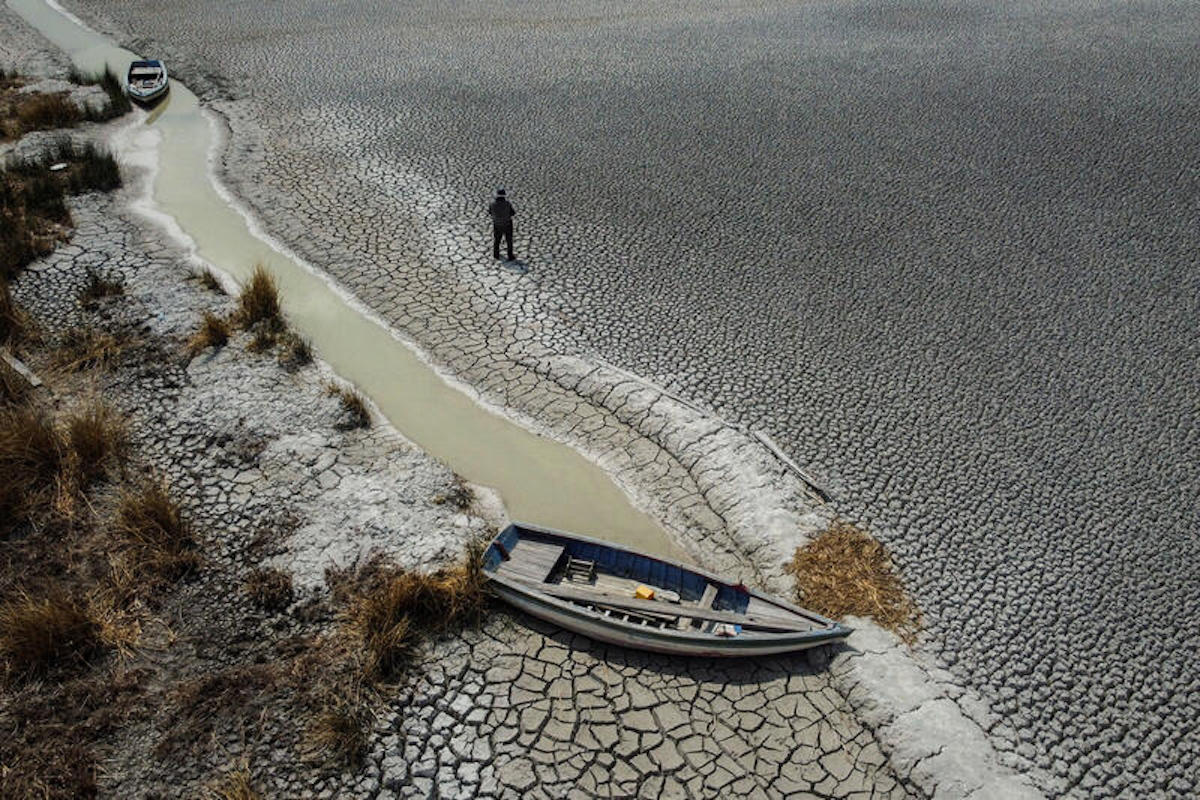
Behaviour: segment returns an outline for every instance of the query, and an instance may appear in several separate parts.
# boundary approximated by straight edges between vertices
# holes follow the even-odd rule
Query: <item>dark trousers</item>
[[[505,225],[493,225],[493,250],[494,258],[500,258],[500,245],[501,239],[505,239],[507,246],[507,257],[510,261],[514,260],[513,247],[513,226],[511,222]]]

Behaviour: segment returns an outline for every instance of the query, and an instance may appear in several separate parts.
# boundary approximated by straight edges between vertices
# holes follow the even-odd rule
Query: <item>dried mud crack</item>
[[[94,536],[111,547],[66,548],[61,573],[75,583],[82,598],[61,605],[63,653],[52,652],[37,683],[13,671],[3,690],[6,728],[28,730],[50,703],[69,753],[41,751],[57,764],[79,764],[79,774],[53,774],[29,756],[3,754],[6,777],[50,796],[192,796],[221,791],[252,791],[266,797],[550,797],[579,796],[712,797],[738,795],[908,796],[915,791],[893,772],[872,733],[855,718],[827,672],[801,659],[771,658],[748,664],[673,660],[607,648],[495,608],[476,626],[415,641],[411,665],[383,682],[357,684],[356,642],[343,636],[350,615],[343,579],[385,559],[402,571],[427,573],[449,565],[489,527],[458,477],[382,424],[348,426],[345,397],[328,395],[326,369],[297,358],[282,332],[211,323],[236,318],[238,301],[215,292],[183,254],[128,210],[147,176],[126,171],[126,188],[113,194],[85,194],[69,202],[72,227],[52,251],[35,260],[13,280],[12,297],[26,327],[13,352],[45,383],[13,391],[11,402],[43,410],[66,432],[86,398],[101,398],[104,419],[120,421],[120,445],[80,496],[73,542]],[[6,602],[34,583],[9,557],[3,583]],[[9,553],[34,544],[39,531],[28,523],[4,542]],[[91,618],[101,590],[117,617]],[[81,426],[74,458],[87,451]],[[22,377],[5,374],[5,385],[21,386]]]

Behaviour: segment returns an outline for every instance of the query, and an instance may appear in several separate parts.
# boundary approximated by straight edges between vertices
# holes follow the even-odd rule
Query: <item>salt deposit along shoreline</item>
[[[706,487],[703,494],[708,513],[720,509],[725,518],[704,532],[721,542],[723,523],[737,533],[720,557],[764,582],[780,585],[779,559],[824,521],[820,513],[805,505],[801,488],[755,444],[738,432],[694,410],[681,408],[651,389],[572,358],[543,354],[537,363],[552,380],[548,407],[562,395],[563,383],[575,380],[573,407],[549,415],[558,424],[572,414],[579,415],[580,399],[602,398],[607,409],[588,414],[610,414],[617,422],[604,421],[637,445],[645,428],[655,429],[653,447],[671,455],[677,464],[689,459],[692,479]],[[920,668],[908,660],[897,643],[862,622],[861,655],[838,657],[831,670],[857,707],[880,731],[896,762],[912,773],[915,786],[937,790],[940,796],[984,796],[990,791],[1004,797],[1029,788],[996,764],[985,735],[961,713],[949,697],[964,698],[946,674]],[[618,455],[607,459],[639,478],[640,494],[663,506],[673,501],[654,498],[665,482],[645,482],[644,472],[629,468],[630,456]],[[692,534],[705,508],[685,517],[684,530]],[[733,474],[736,489],[727,496],[717,491]],[[604,437],[592,434],[587,441],[593,454]],[[678,523],[678,509],[670,508],[668,515]],[[707,472],[709,477],[697,480],[694,475]],[[903,676],[897,693],[897,675]]]

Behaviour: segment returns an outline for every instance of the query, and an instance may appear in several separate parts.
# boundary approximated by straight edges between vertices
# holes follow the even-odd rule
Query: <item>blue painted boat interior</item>
[[[597,571],[635,580],[653,587],[677,592],[683,602],[695,602],[701,598],[710,579],[684,568],[649,557],[633,554],[611,546],[575,540],[511,525],[500,533],[484,554],[484,571],[494,571],[506,557],[497,543],[510,554],[522,539],[564,546],[565,554],[577,559],[594,562]],[[727,584],[711,581],[719,589],[712,608],[745,613],[750,598],[748,594]]]

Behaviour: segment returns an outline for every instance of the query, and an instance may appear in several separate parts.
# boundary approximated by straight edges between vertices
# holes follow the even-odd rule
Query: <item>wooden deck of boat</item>
[[[496,570],[497,574],[515,579],[540,583],[547,580],[564,551],[564,546],[555,544],[539,542],[523,538],[518,541],[509,554],[509,558],[501,563]]]
[[[751,596],[745,613],[748,615],[764,622],[775,622],[781,624],[796,625],[798,620],[803,620],[794,612],[758,597]],[[819,626],[807,620],[803,621],[816,630]]]

